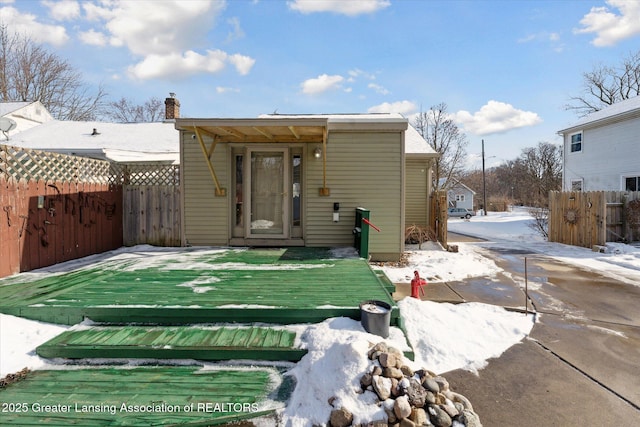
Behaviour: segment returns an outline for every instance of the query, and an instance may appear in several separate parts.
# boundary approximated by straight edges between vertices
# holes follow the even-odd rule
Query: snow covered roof
[[[31,103],[29,102],[0,102],[0,117],[4,116],[22,108],[29,105]]]
[[[576,131],[581,128],[598,126],[606,123],[626,118],[627,116],[631,117],[640,115],[640,96],[636,96],[616,103],[599,111],[589,114],[569,127],[565,129],[558,131],[559,134],[563,134]]]
[[[421,154],[426,155],[429,157],[437,157],[438,155],[436,152],[419,133],[412,125],[408,125],[408,127],[405,133],[405,153],[411,155],[419,155]]]
[[[11,136],[7,144],[19,147],[72,154],[121,162],[179,162],[179,134],[172,122],[132,123],[84,122],[74,121],[60,121],[54,120]]]

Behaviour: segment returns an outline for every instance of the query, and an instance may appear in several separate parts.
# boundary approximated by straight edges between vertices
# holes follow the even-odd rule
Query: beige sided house
[[[430,171],[435,154],[405,118],[396,114],[364,114],[357,115],[270,115],[257,118],[175,118],[175,126],[180,132],[181,186],[183,201],[183,245],[274,246],[345,247],[354,245],[353,231],[356,207],[370,209],[370,221],[381,231],[370,230],[369,251],[372,260],[398,260],[404,249],[404,222],[428,224],[428,203],[431,186]]]

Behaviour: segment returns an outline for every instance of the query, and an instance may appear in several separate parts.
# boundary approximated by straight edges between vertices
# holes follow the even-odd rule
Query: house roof
[[[14,112],[32,103],[30,102],[0,102],[0,117],[1,117]]]
[[[616,103],[610,106],[589,114],[567,128],[559,131],[558,134],[564,134],[576,131],[585,128],[595,127],[614,122],[626,119],[640,116],[640,96],[636,96]]]
[[[469,191],[473,194],[477,194],[476,192],[466,185],[460,181],[456,179],[452,179],[452,185],[448,187],[450,188],[448,189],[452,189],[456,187],[456,186],[460,186]],[[438,183],[439,183],[438,187],[440,188],[444,188],[446,183],[447,183],[447,178],[440,178]]]
[[[60,121],[54,120],[15,134],[11,136],[7,144],[19,147],[72,154],[121,162],[143,161],[148,162],[160,161],[165,162],[179,162],[179,136],[172,122],[134,123],[83,122],[75,121]],[[95,128],[98,134],[92,134]]]
[[[412,156],[419,155],[424,155],[427,157],[438,157],[439,155],[420,134],[412,125],[409,125],[405,133],[405,153]]]

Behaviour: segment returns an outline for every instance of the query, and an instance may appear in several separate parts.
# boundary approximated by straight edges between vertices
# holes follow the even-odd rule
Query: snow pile
[[[459,251],[456,253],[444,251],[439,245],[432,242],[425,243],[422,250],[410,249],[414,246],[408,245],[407,249],[408,265],[402,267],[384,266],[383,270],[389,279],[394,283],[409,283],[414,277],[414,270],[418,271],[421,277],[426,278],[428,282],[459,281],[472,277],[493,276],[502,270],[490,259],[482,256],[474,246],[459,243]]]
[[[31,370],[40,368],[45,365],[45,361],[35,354],[35,348],[58,335],[68,329],[69,327],[34,321],[0,313],[0,379],[10,373],[15,373],[26,367]]]
[[[500,307],[479,303],[468,303],[456,305],[445,303],[438,303],[407,297],[398,303],[405,325],[409,341],[414,350],[416,364],[439,374],[456,369],[464,369],[475,372],[487,365],[487,359],[498,357],[511,346],[519,342],[530,333],[534,322],[533,316],[508,311]]]
[[[309,326],[301,335],[302,347],[308,349],[308,354],[287,374],[296,377],[297,384],[291,399],[282,415],[285,425],[323,425],[328,421],[333,408],[329,402],[332,397],[335,407],[347,407],[354,414],[354,423],[376,419],[381,419],[385,417],[383,409],[377,406],[377,396],[372,393],[356,394],[360,387],[359,378],[368,370],[369,361],[366,357],[370,344],[380,342],[383,338],[365,332],[359,322],[346,318],[333,318],[318,324]],[[400,349],[406,349],[407,345],[401,331],[396,328],[391,328],[388,342]]]

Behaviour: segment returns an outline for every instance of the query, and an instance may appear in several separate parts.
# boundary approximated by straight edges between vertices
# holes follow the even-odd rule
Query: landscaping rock
[[[453,422],[450,416],[442,409],[437,405],[428,405],[428,411],[430,418],[431,423],[436,427],[450,427]]]
[[[422,384],[427,390],[432,392],[432,393],[436,394],[440,392],[440,388],[438,384],[433,378],[429,377],[425,377]]]
[[[420,408],[424,407],[426,403],[427,391],[416,379],[412,378],[409,382],[409,386],[404,393],[407,395],[409,402],[413,407]]]
[[[412,408],[406,396],[400,396],[395,400],[394,407],[394,412],[397,418],[401,420],[410,416],[412,412]]]
[[[380,400],[384,400],[388,399],[391,395],[391,389],[392,383],[390,379],[379,375],[374,375],[372,378],[372,383],[374,390],[377,394]]]
[[[477,414],[470,410],[464,409],[458,418],[459,422],[464,424],[467,427],[483,427]]]
[[[351,425],[353,421],[353,414],[345,408],[339,408],[332,411],[330,415],[330,423],[332,427],[347,427]]]
[[[394,354],[388,353],[384,352],[386,353],[381,353],[378,358],[380,365],[384,368],[391,367],[395,368],[396,366],[396,358]]]
[[[440,427],[483,427],[478,416],[474,411],[471,404],[467,398],[451,390],[448,380],[424,368],[416,371],[410,368],[402,352],[380,341],[369,349],[367,355],[371,362],[368,371],[360,379],[360,388],[353,391],[360,394],[367,390],[373,390],[378,397],[379,403],[387,417],[387,421],[377,420],[365,420],[357,426],[378,427],[388,426],[397,427],[431,426]],[[353,416],[349,409],[341,407],[331,411],[329,423],[331,427],[343,427],[352,426]]]
[[[384,377],[391,378],[402,379],[404,376],[401,370],[397,368],[393,367],[387,367],[382,369],[382,374]]]

